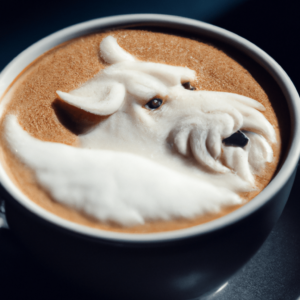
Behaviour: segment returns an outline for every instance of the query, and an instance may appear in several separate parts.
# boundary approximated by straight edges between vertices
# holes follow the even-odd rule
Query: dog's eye
[[[149,109],[153,110],[159,108],[162,104],[163,103],[162,99],[156,98],[155,98],[153,99],[148,102],[147,103],[145,106],[148,110]]]
[[[185,82],[187,83],[183,83],[182,85],[185,89],[190,90],[196,90],[196,88],[192,86],[191,86],[190,82]]]

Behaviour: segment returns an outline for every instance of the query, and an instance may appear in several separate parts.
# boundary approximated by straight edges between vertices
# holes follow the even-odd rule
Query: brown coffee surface
[[[191,84],[198,90],[216,91],[236,93],[255,99],[264,105],[267,110],[263,113],[275,129],[277,136],[277,143],[273,145],[274,158],[272,163],[267,163],[265,170],[260,176],[256,176],[257,190],[241,194],[246,203],[266,187],[276,171],[280,156],[281,144],[281,134],[278,123],[278,118],[266,93],[250,73],[233,59],[220,50],[210,45],[194,40],[178,36],[162,33],[137,30],[119,30],[111,32],[98,33],[78,38],[62,44],[47,52],[32,63],[18,78],[5,96],[9,101],[0,124],[1,158],[6,170],[16,185],[34,202],[48,211],[70,221],[95,228],[120,232],[139,233],[145,233],[167,231],[185,228],[207,222],[225,215],[239,208],[241,205],[223,208],[219,214],[200,216],[193,219],[177,219],[170,221],[148,221],[146,224],[132,227],[121,227],[115,224],[102,223],[57,202],[45,191],[36,182],[33,171],[23,164],[17,158],[10,150],[5,141],[3,121],[6,114],[16,115],[21,126],[34,137],[44,141],[57,142],[77,146],[77,135],[84,131],[77,128],[76,120],[85,124],[87,128],[101,121],[101,117],[84,113],[57,100],[56,90],[68,92],[79,87],[108,65],[99,56],[99,45],[103,38],[112,34],[117,40],[120,46],[140,60],[187,67],[196,71],[198,79]]]

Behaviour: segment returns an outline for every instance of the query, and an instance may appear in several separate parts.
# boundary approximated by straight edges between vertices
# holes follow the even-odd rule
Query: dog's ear
[[[67,103],[57,98],[52,104],[52,107],[59,121],[62,125],[73,133],[77,135],[86,133],[93,129],[94,127],[102,121],[108,118],[110,116],[102,116],[93,114],[85,111]]]
[[[60,91],[57,91],[58,98],[53,102],[52,106],[58,118],[63,125],[75,134],[81,134],[87,132],[104,119],[117,111],[124,101],[125,95],[125,87],[121,84],[114,82],[106,83],[108,82],[98,82],[95,77],[79,88],[68,93]]]
[[[110,36],[105,37],[100,44],[100,52],[101,56],[107,63],[111,64],[120,63],[118,62],[132,61],[130,62],[136,61],[135,57],[131,55],[131,54],[127,52],[118,45],[117,41],[114,37]]]
[[[64,92],[60,91],[56,91],[58,98],[66,102],[71,105],[90,113],[103,116],[110,115],[117,111],[123,102],[126,93],[124,85],[117,83],[118,82],[108,83],[104,82],[104,83],[99,82],[94,78],[86,83],[81,87],[69,93]]]

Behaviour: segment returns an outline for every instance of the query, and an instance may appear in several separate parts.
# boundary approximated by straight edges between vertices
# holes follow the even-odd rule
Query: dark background
[[[0,70],[22,51],[33,43],[46,36],[67,26],[95,18],[120,14],[139,13],[154,13],[169,14],[187,17],[211,23],[229,30],[249,40],[264,50],[278,62],[288,74],[298,89],[300,85],[299,67],[300,43],[299,35],[300,29],[299,5],[297,0],[274,1],[268,0],[202,0],[180,1],[174,0],[130,1],[112,0],[106,1],[87,0],[83,1],[75,0],[55,0],[49,1],[27,0],[12,0],[8,1],[0,0]],[[300,171],[298,171],[295,184],[290,198],[282,216],[264,245],[250,262],[237,274],[231,279],[226,287],[215,295],[211,295],[208,299],[253,300],[294,300],[300,298],[300,203],[299,199],[300,185]],[[33,299],[100,299],[91,295],[87,296],[86,292],[75,286],[60,281],[56,276],[37,264],[34,259],[23,248],[8,229],[0,229],[0,299]]]

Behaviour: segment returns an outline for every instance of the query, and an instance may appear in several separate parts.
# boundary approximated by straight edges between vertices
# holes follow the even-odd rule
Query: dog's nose
[[[249,140],[247,136],[241,131],[240,130],[236,132],[229,137],[224,139],[223,140],[222,142],[227,146],[231,146],[242,147],[246,146]]]

